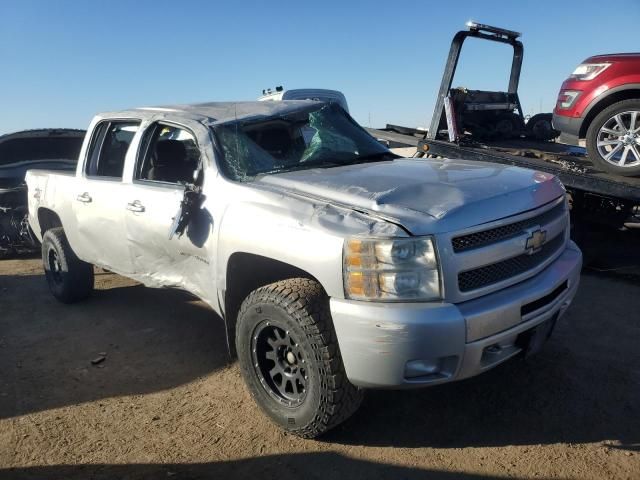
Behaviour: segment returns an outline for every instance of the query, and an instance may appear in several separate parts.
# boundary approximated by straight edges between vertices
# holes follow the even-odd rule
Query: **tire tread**
[[[71,248],[62,227],[56,227],[46,231],[43,237],[42,248],[42,254],[44,267],[46,273],[47,267],[48,244],[50,243],[54,245],[62,263],[66,266],[67,284],[61,291],[57,292],[50,287],[53,295],[60,301],[68,304],[77,302],[86,298],[91,294],[94,286],[94,274],[92,265],[79,259]]]
[[[256,303],[268,302],[281,307],[298,322],[305,333],[320,364],[321,390],[320,407],[312,421],[298,429],[291,429],[290,432],[304,438],[314,438],[337,426],[351,416],[359,407],[363,398],[363,391],[350,383],[346,376],[328,305],[328,298],[318,282],[305,278],[294,278],[280,281],[258,288],[247,297],[240,308],[239,318]]]

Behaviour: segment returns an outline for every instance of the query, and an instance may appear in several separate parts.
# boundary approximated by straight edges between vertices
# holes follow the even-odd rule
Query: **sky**
[[[52,127],[85,128],[96,112],[151,105],[256,99],[266,87],[338,89],[346,95],[353,116],[364,126],[380,127],[388,123],[410,126],[427,126],[430,120],[452,36],[470,20],[523,32],[524,60],[519,93],[525,114],[552,111],[560,84],[583,59],[595,54],[640,51],[637,31],[640,18],[640,0],[617,0],[613,9],[601,0],[560,0],[352,1],[344,0],[256,2],[248,0],[222,1],[111,0],[107,1],[23,0],[0,0],[0,134],[29,128]],[[453,85],[476,89],[505,90],[511,61],[511,47],[470,39],[465,45]]]

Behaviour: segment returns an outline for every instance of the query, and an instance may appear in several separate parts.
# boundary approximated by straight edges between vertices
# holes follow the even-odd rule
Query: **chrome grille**
[[[528,228],[538,225],[543,225],[558,217],[564,213],[564,203],[561,203],[549,210],[531,218],[525,219],[514,223],[491,229],[457,237],[452,239],[453,252],[457,253],[487,245],[511,238],[520,234]]]
[[[461,292],[466,292],[487,286],[514,277],[534,268],[553,256],[563,244],[565,237],[565,231],[543,245],[539,251],[533,254],[524,254],[489,265],[462,272],[458,274],[458,287]]]

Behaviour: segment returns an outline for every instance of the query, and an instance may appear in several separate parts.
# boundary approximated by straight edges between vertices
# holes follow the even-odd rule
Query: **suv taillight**
[[[600,74],[609,67],[612,63],[583,63],[578,66],[572,73],[569,78],[576,80],[583,80],[585,81],[593,79]]]

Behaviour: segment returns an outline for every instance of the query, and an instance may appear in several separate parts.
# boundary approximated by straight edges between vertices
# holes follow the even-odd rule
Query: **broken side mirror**
[[[169,235],[170,240],[176,235],[180,238],[184,233],[193,215],[202,205],[204,198],[200,187],[193,184],[184,184],[184,193],[178,211],[177,211],[170,228]]]
[[[202,193],[202,186],[204,177],[202,159],[197,168],[193,173],[193,183],[185,183],[183,196],[179,208],[174,217],[169,232],[169,241],[176,235],[180,238],[184,233],[192,217],[197,210],[200,209],[204,200],[204,196]]]

